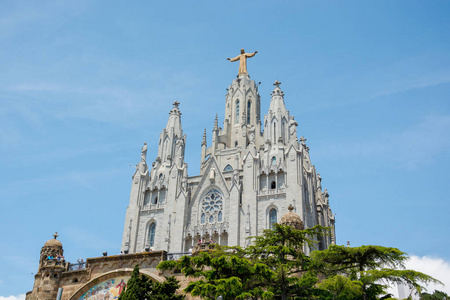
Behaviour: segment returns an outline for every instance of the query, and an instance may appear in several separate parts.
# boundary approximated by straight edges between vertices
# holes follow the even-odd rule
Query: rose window
[[[201,223],[204,224],[208,220],[210,224],[215,221],[222,222],[222,214],[223,200],[221,194],[216,190],[212,190],[206,194],[202,201],[201,209],[202,213],[201,218]]]

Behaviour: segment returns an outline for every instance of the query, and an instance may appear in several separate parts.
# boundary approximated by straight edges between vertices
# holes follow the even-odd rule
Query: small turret
[[[56,299],[58,288],[60,284],[61,276],[62,272],[66,271],[66,264],[64,259],[62,243],[56,239],[58,235],[55,231],[54,238],[47,241],[41,249],[38,271],[35,276],[35,281],[32,292],[26,296],[30,300],[47,299]]]

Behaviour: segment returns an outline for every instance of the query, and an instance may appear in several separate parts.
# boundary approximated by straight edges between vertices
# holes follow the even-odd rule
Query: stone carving
[[[142,162],[146,162],[147,149],[147,145],[144,141],[144,145],[141,150],[141,160]]]
[[[321,188],[321,181],[322,179],[319,173],[317,175],[317,190],[321,190],[322,186]]]
[[[241,54],[233,58],[227,58],[227,60],[229,60],[232,62],[238,61],[239,59],[239,67],[238,76],[244,75],[248,75],[247,70],[247,65],[246,60],[247,62],[247,58],[255,56],[255,54],[258,52],[256,51],[253,53],[245,53],[244,49],[241,49]]]
[[[209,178],[210,182],[214,182],[215,180],[215,169],[213,168],[212,167],[209,174]]]
[[[252,144],[256,143],[255,142],[255,131],[256,129],[254,125],[252,125],[249,130],[249,142]]]
[[[291,119],[289,122],[289,129],[290,135],[290,139],[295,140],[297,137],[297,128],[298,124],[295,120]]]

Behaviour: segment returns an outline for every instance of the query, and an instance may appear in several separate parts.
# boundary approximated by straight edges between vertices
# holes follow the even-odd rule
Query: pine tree
[[[144,286],[143,280],[140,275],[139,272],[139,267],[140,266],[136,265],[133,270],[131,278],[127,281],[127,286],[124,291],[120,294],[119,299],[120,300],[139,300],[144,299],[146,292]]]
[[[119,300],[142,300],[146,299],[159,300],[183,300],[185,297],[182,295],[177,295],[176,292],[179,287],[178,280],[174,277],[167,277],[165,282],[159,282],[155,281],[148,276],[139,273],[139,267],[137,264],[133,270],[132,277],[128,280],[127,287],[121,294],[119,297]]]
[[[417,271],[404,269],[404,263],[409,257],[403,252],[396,248],[370,245],[369,246],[351,247],[332,245],[328,249],[321,251],[314,251],[311,255],[311,263],[310,268],[322,274],[327,278],[319,285],[338,296],[354,291],[359,284],[361,291],[361,297],[355,294],[354,298],[349,297],[346,299],[361,299],[368,300],[377,299],[380,295],[384,294],[387,287],[384,283],[401,283],[406,285],[420,293],[424,287],[420,283],[439,283],[441,282],[428,275]],[[350,279],[345,286],[339,287],[342,281],[338,280],[337,276],[342,279],[342,275]],[[390,298],[387,294],[384,299]]]

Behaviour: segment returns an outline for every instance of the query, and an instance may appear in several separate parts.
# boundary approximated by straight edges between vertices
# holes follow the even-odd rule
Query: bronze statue
[[[240,60],[239,61],[239,69],[238,76],[244,75],[248,75],[247,71],[247,67],[246,62],[247,58],[255,56],[255,54],[258,52],[256,51],[253,53],[245,53],[244,49],[241,49],[241,54],[237,56],[234,58],[227,58],[227,60],[229,60],[232,62]]]

